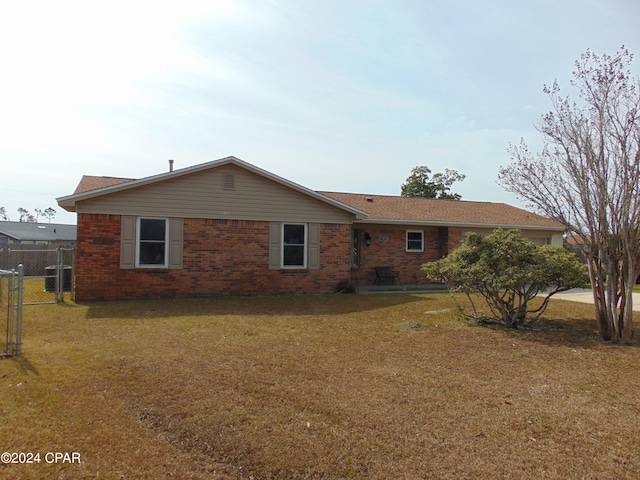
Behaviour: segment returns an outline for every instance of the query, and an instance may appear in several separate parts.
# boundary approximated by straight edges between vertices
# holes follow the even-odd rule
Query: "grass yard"
[[[423,478],[454,479],[496,478],[577,479],[640,478],[640,351],[638,343],[623,347],[601,343],[597,334],[591,306],[554,300],[537,332],[478,327],[460,318],[447,294],[402,294],[247,297],[25,306],[23,357],[0,360],[0,451],[41,453],[40,464],[0,464],[0,478],[123,479],[195,478],[360,479]],[[81,463],[47,463],[47,452],[79,453]]]

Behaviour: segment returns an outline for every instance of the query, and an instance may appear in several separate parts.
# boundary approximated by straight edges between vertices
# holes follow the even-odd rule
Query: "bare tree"
[[[606,55],[598,56],[587,50],[576,63],[571,84],[579,90],[578,101],[561,96],[557,82],[543,89],[552,101],[552,110],[540,118],[537,128],[546,143],[538,155],[531,154],[523,140],[518,146],[511,145],[509,149],[513,163],[500,169],[499,180],[503,187],[526,200],[530,206],[564,224],[567,230],[579,238],[579,246],[587,260],[593,292],[596,319],[602,339],[625,343],[631,340],[633,334],[632,290],[640,271],[640,82],[631,76],[629,68],[633,57],[623,46],[614,57]]]
[[[21,207],[17,209],[18,212],[20,216],[19,222],[35,222],[36,218],[27,210]]]
[[[48,219],[48,223],[51,223],[51,221],[55,216],[57,212],[56,211],[56,210],[51,207],[48,207],[41,213]]]
[[[9,221],[9,218],[6,212],[6,211],[5,207],[0,207],[0,220]]]
[[[45,209],[36,208],[34,209],[35,213],[35,221],[38,222],[40,216],[42,216],[48,219],[48,223],[51,223],[52,218],[54,218],[56,214],[56,210],[51,207],[49,207]]]

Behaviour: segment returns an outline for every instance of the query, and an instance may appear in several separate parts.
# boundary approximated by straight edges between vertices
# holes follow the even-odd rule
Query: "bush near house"
[[[558,292],[581,286],[588,282],[588,273],[585,265],[581,264],[576,255],[560,247],[548,245],[538,246],[524,238],[518,229],[506,230],[500,229],[487,236],[471,233],[466,236],[460,247],[441,260],[424,264],[422,269],[430,280],[446,284],[455,301],[455,293],[461,293],[470,300],[471,312],[467,313],[460,303],[456,302],[461,313],[481,322],[497,322],[509,327],[517,328],[537,320],[547,308],[550,297]],[[479,309],[471,294],[479,293],[489,309],[490,314]],[[530,309],[530,301],[542,292],[548,292],[542,304]]]

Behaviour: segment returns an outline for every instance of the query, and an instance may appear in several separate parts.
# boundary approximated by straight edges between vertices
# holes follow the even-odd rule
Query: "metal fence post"
[[[18,283],[16,317],[16,337],[15,356],[21,356],[22,336],[22,317],[23,295],[23,291],[24,283],[23,285],[24,275],[24,267],[21,263],[18,266]]]
[[[7,328],[6,349],[5,353],[9,355],[13,354],[14,346],[13,324],[14,312],[14,284],[15,270],[12,269],[8,279],[7,289]]]
[[[64,287],[63,254],[62,247],[57,248],[56,282],[56,288],[55,299],[56,303],[64,302],[64,293],[63,295]]]
[[[69,252],[70,257],[71,273],[70,282],[71,282],[69,295],[70,301],[75,302],[75,266],[76,268],[75,259],[75,247],[66,250]]]

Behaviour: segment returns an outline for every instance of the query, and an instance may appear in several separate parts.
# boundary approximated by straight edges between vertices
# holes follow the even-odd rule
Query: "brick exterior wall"
[[[404,284],[422,284],[431,283],[420,270],[422,264],[443,258],[458,247],[468,232],[474,232],[484,235],[490,234],[495,230],[488,228],[448,227],[421,227],[402,225],[359,224],[355,226],[360,229],[360,266],[355,270],[359,285],[372,285],[375,280],[375,267],[382,266],[389,266],[400,272],[400,281]],[[424,252],[419,252],[406,251],[406,231],[424,231]],[[371,236],[370,245],[366,246],[365,237],[365,232]],[[539,232],[528,233],[534,235]]]
[[[88,301],[145,298],[294,293],[321,293],[334,291],[339,281],[349,279],[351,238],[351,225],[320,224],[320,269],[286,269],[272,270],[268,268],[269,222],[198,219],[184,219],[183,254],[183,269],[120,269],[120,245],[121,219],[120,215],[79,214],[75,277],[77,301]]]
[[[423,227],[388,225],[362,224],[357,226],[360,230],[360,265],[356,272],[360,285],[372,285],[375,279],[375,266],[390,266],[400,272],[400,281],[404,284],[421,284],[430,283],[420,269],[424,263],[442,258],[459,245],[461,235],[456,232],[451,233],[447,227]],[[406,251],[406,230],[423,230],[424,246],[424,252],[419,252]],[[365,232],[371,236],[370,245],[366,245],[365,238]]]

